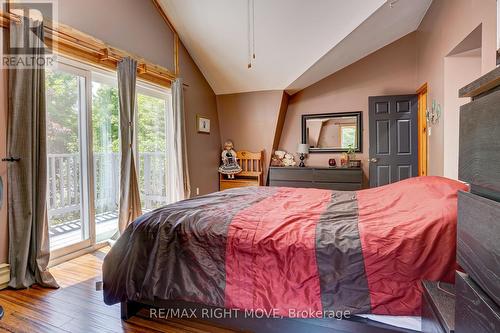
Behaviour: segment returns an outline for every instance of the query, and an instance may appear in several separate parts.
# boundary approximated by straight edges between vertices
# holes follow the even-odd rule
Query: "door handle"
[[[2,158],[1,161],[6,162],[17,162],[21,160],[20,158],[15,158],[11,156],[7,158]]]
[[[372,163],[377,163],[378,161],[378,159],[376,158],[371,158],[369,161]]]

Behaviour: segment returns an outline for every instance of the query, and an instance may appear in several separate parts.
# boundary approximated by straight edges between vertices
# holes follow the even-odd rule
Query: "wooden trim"
[[[174,73],[176,76],[179,75],[180,71],[179,64],[179,36],[175,28],[171,22],[166,14],[166,12],[159,0],[151,0],[162,18],[167,25],[172,31],[174,35],[173,47],[174,53]]]
[[[70,58],[94,65],[102,68],[115,70],[119,61],[128,56],[138,61],[138,78],[166,87],[170,87],[171,82],[175,80],[177,76],[166,68],[149,62],[141,57],[111,46],[98,39],[63,24],[52,22],[44,26],[45,38],[46,45],[56,53],[64,55]],[[10,20],[20,20],[15,16],[1,11],[0,18],[0,25],[4,28],[9,28]]]
[[[0,264],[0,290],[6,288],[10,280],[10,268],[9,264]]]
[[[179,60],[179,36],[176,34],[174,34],[174,73],[177,77],[180,73]]]
[[[165,10],[159,1],[160,0],[152,0],[152,1],[154,5],[165,22],[175,35],[179,35],[178,34],[175,28],[168,18]]]
[[[416,93],[418,94],[427,92],[427,83],[422,84],[417,90]]]
[[[427,176],[428,154],[428,148],[427,125],[427,119],[426,115],[427,111],[427,96],[428,98],[427,89],[427,83],[425,83],[417,90],[418,98],[418,176]]]

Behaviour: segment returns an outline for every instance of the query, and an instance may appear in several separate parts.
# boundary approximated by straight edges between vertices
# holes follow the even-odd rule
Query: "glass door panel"
[[[89,228],[88,215],[86,211],[86,187],[83,181],[83,177],[86,171],[86,167],[82,160],[81,144],[85,137],[82,133],[82,118],[85,114],[85,77],[61,66],[56,69],[46,70],[46,94],[48,173],[48,194],[47,201],[49,222],[50,250],[65,248],[89,240]]]
[[[166,138],[167,124],[166,120],[167,104],[167,96],[156,92],[150,92],[144,90],[137,94],[137,108],[138,112],[137,123],[137,140],[139,185],[142,208],[144,212],[160,207],[167,204],[167,143]]]
[[[119,125],[120,121],[119,116],[118,93],[115,82],[109,78],[97,75],[93,75],[92,90],[92,115],[93,149],[94,193],[95,223],[96,221],[96,241],[99,242],[111,238],[118,230],[118,220],[120,153]]]

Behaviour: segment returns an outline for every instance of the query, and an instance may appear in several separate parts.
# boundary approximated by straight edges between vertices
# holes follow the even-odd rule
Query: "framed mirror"
[[[362,152],[362,112],[347,112],[343,113],[311,114],[306,115],[302,115],[302,143],[308,143],[310,153],[319,152],[346,152],[352,146],[356,152]]]

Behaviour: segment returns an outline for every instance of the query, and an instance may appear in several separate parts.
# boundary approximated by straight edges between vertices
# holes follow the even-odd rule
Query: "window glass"
[[[139,180],[139,186],[141,197],[142,210],[146,211],[160,207],[167,203],[167,142],[166,136],[167,126],[167,111],[168,101],[167,96],[145,90],[143,90],[137,94],[137,136]]]

